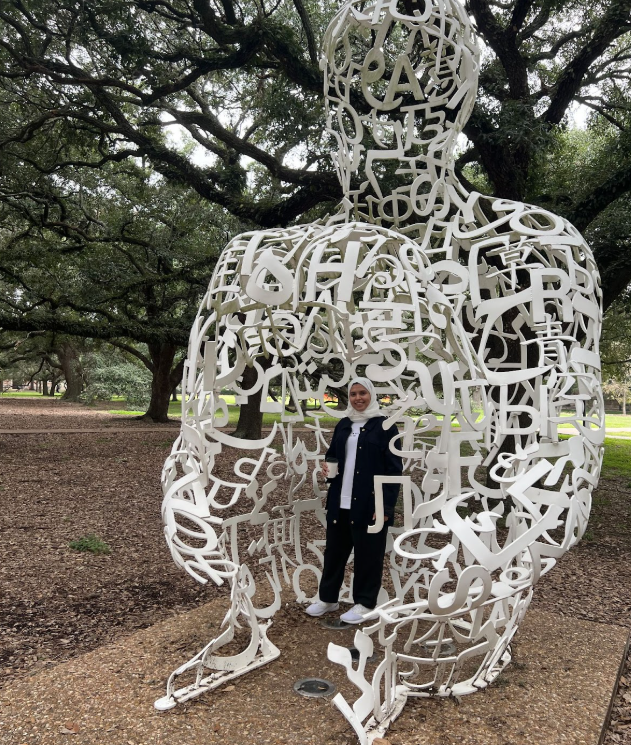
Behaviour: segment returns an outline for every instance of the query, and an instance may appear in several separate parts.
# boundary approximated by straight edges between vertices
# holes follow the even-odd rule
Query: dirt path
[[[172,424],[140,432],[144,423],[57,401],[0,399],[0,429],[28,430],[30,434],[0,434],[0,670],[4,683],[51,667],[169,617],[174,610],[192,608],[225,592],[225,588],[201,587],[175,569],[163,539],[160,515],[160,472],[178,428]],[[631,483],[626,479],[603,479],[596,495],[588,537],[539,583],[533,604],[536,609],[599,623],[631,627]],[[607,743],[631,745],[631,671],[628,667],[616,703]],[[96,556],[71,550],[69,542],[93,534],[109,545],[111,554]],[[104,430],[71,434],[35,434],[35,430]]]

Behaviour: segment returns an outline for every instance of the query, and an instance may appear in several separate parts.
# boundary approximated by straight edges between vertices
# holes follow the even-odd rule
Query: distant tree
[[[6,193],[0,214],[5,239],[0,258],[0,327],[16,331],[52,330],[77,337],[106,340],[138,358],[152,373],[151,396],[146,416],[155,421],[166,421],[170,394],[181,379],[184,350],[201,295],[207,286],[219,251],[229,237],[230,220],[192,192],[156,179],[140,166],[130,163],[121,166],[105,166],[98,171],[64,171],[64,179],[31,172],[31,188],[20,192],[17,182],[11,194]],[[69,356],[60,348],[59,362]],[[24,183],[25,166],[17,179]]]
[[[54,395],[57,385],[64,381],[63,367],[60,360],[55,351],[55,335],[47,332],[30,332],[26,334],[11,332],[5,332],[0,335],[0,376],[3,380],[10,379],[21,384],[30,386],[34,383],[41,385],[43,395]]]
[[[576,226],[583,227],[585,237],[593,250],[601,273],[604,295],[604,307],[608,308],[625,294],[631,271],[631,193],[620,189],[618,178],[621,169],[631,168],[631,107],[627,105],[627,110],[619,110],[613,122],[599,114],[591,115],[586,129],[560,129],[555,133],[554,144],[531,172],[528,199],[570,219]],[[599,210],[591,211],[594,202],[599,202]]]
[[[631,380],[619,380],[611,379],[603,383],[603,391],[606,397],[616,400],[621,406],[623,415],[627,415],[626,406],[631,390]]]
[[[74,402],[79,400],[84,388],[85,382],[84,356],[88,345],[87,340],[55,334],[50,346],[49,352],[44,356],[44,360],[50,368],[60,371],[65,381],[65,390],[62,396],[63,400]]]
[[[151,393],[151,373],[146,367],[137,361],[135,363],[124,359],[120,354],[115,356],[105,355],[101,352],[93,355],[90,361],[90,367],[86,386],[80,398],[89,403],[99,400],[110,400],[117,395],[125,398],[127,404],[136,407],[146,407],[150,401]]]
[[[627,292],[612,304],[605,315],[601,340],[601,354],[603,366],[603,388],[605,395],[619,402],[622,406],[623,414],[626,414],[626,406],[631,390],[631,299]]]

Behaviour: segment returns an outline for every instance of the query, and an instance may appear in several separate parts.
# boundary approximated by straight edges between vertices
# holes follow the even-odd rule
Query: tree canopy
[[[4,281],[0,287],[0,327],[23,332],[48,331],[108,341],[138,358],[154,375],[154,386],[159,386],[161,403],[152,399],[151,418],[165,420],[170,392],[181,377],[182,349],[186,344],[200,296],[209,280],[218,252],[233,231],[227,216],[189,189],[155,178],[151,170],[133,162],[104,164],[99,170],[79,171],[74,165],[57,174],[43,174],[24,163],[15,177],[5,174],[5,199],[0,214],[0,223],[5,235],[0,267]],[[28,171],[29,191],[19,189]]]
[[[324,0],[96,0],[87,4],[61,0],[6,0],[0,9],[0,234],[2,240],[0,327],[18,331],[53,329],[77,335],[180,346],[185,343],[191,316],[216,256],[228,239],[244,227],[268,227],[309,220],[334,208],[342,193],[330,161],[330,142],[324,134],[323,86],[318,54],[321,37],[338,4]],[[539,203],[567,216],[594,243],[608,305],[631,283],[628,253],[631,180],[630,116],[631,0],[591,3],[574,0],[469,0],[467,7],[482,40],[483,59],[478,100],[465,132],[468,139],[456,165],[460,174],[497,196]],[[571,113],[579,103],[594,112],[585,141],[567,135]],[[420,0],[400,0],[408,13]]]
[[[323,201],[335,201],[341,193],[328,161],[328,143],[323,141],[322,78],[318,63],[318,44],[335,4],[284,0],[276,3],[202,0],[162,2],[98,1],[87,5],[57,0],[31,3],[9,0],[0,12],[3,98],[11,105],[14,121],[0,145],[21,160],[25,143],[39,143],[31,158],[37,167],[52,173],[70,165],[95,168],[132,157],[144,157],[168,180],[186,185],[239,218],[261,226],[284,225]],[[616,114],[628,111],[631,0],[592,4],[581,0],[472,0],[467,4],[485,47],[478,102],[466,131],[472,147],[463,158],[480,162],[497,196],[524,199],[532,163],[550,146],[548,133],[563,123],[572,105],[579,101],[627,129]],[[583,229],[602,206],[631,188],[631,166],[624,164],[598,187],[610,180],[617,188],[600,188],[585,196],[576,217]],[[203,163],[170,141],[165,133],[176,123],[207,156]],[[411,7],[418,0],[400,0]]]

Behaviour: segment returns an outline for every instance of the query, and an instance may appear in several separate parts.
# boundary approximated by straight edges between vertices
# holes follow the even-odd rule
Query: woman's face
[[[361,412],[365,410],[369,405],[371,400],[371,394],[365,387],[357,383],[352,386],[349,396],[349,398],[351,405],[356,411]]]

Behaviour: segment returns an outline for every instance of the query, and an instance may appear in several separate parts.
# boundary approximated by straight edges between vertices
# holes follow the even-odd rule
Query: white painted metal
[[[183,385],[183,424],[163,473],[165,534],[175,562],[198,581],[231,582],[233,601],[225,622],[227,631],[172,675],[161,709],[209,689],[279,655],[264,634],[280,602],[281,579],[292,584],[299,602],[311,601],[321,570],[323,542],[302,531],[307,514],[324,525],[323,488],[317,479],[330,432],[319,424],[319,414],[342,415],[325,402],[325,391],[343,387],[358,373],[369,377],[386,402],[387,427],[396,421],[401,433],[390,446],[404,458],[402,526],[390,530],[388,564],[394,592],[381,591],[379,606],[354,639],[361,659],[354,664],[348,649],[331,644],[328,658],[343,666],[362,695],[351,705],[339,693],[333,701],[354,728],[362,745],[383,734],[410,696],[460,696],[488,686],[510,660],[510,643],[527,609],[536,582],[584,534],[602,458],[604,415],[599,374],[600,293],[594,256],[572,224],[538,207],[467,192],[455,176],[452,151],[475,101],[478,55],[469,19],[456,0],[377,1],[344,4],[325,34],[323,59],[329,130],[337,145],[334,159],[346,196],[337,214],[324,223],[246,233],[235,238],[223,252],[192,331]],[[233,438],[220,428],[227,424],[226,387],[237,391],[241,404],[260,391],[263,411],[276,413],[281,422],[255,442]],[[230,638],[240,616],[252,628],[252,642],[242,657],[220,658],[214,652]],[[256,585],[247,563],[264,565],[274,599],[266,607],[254,607]],[[217,474],[215,466],[226,446],[247,450],[228,481]],[[308,398],[321,402],[309,446],[298,432]],[[196,673],[193,685],[175,691],[174,679],[187,670]],[[366,675],[366,661],[375,648],[384,657],[373,674]],[[246,365],[257,371],[255,386],[241,389]],[[237,539],[246,530],[252,537],[246,556],[240,555]],[[278,401],[267,401],[271,381],[283,391]],[[456,653],[441,657],[442,642],[455,643]],[[559,437],[559,425],[573,425],[567,440]],[[299,489],[311,483],[308,498]],[[340,600],[351,599],[348,586]]]

